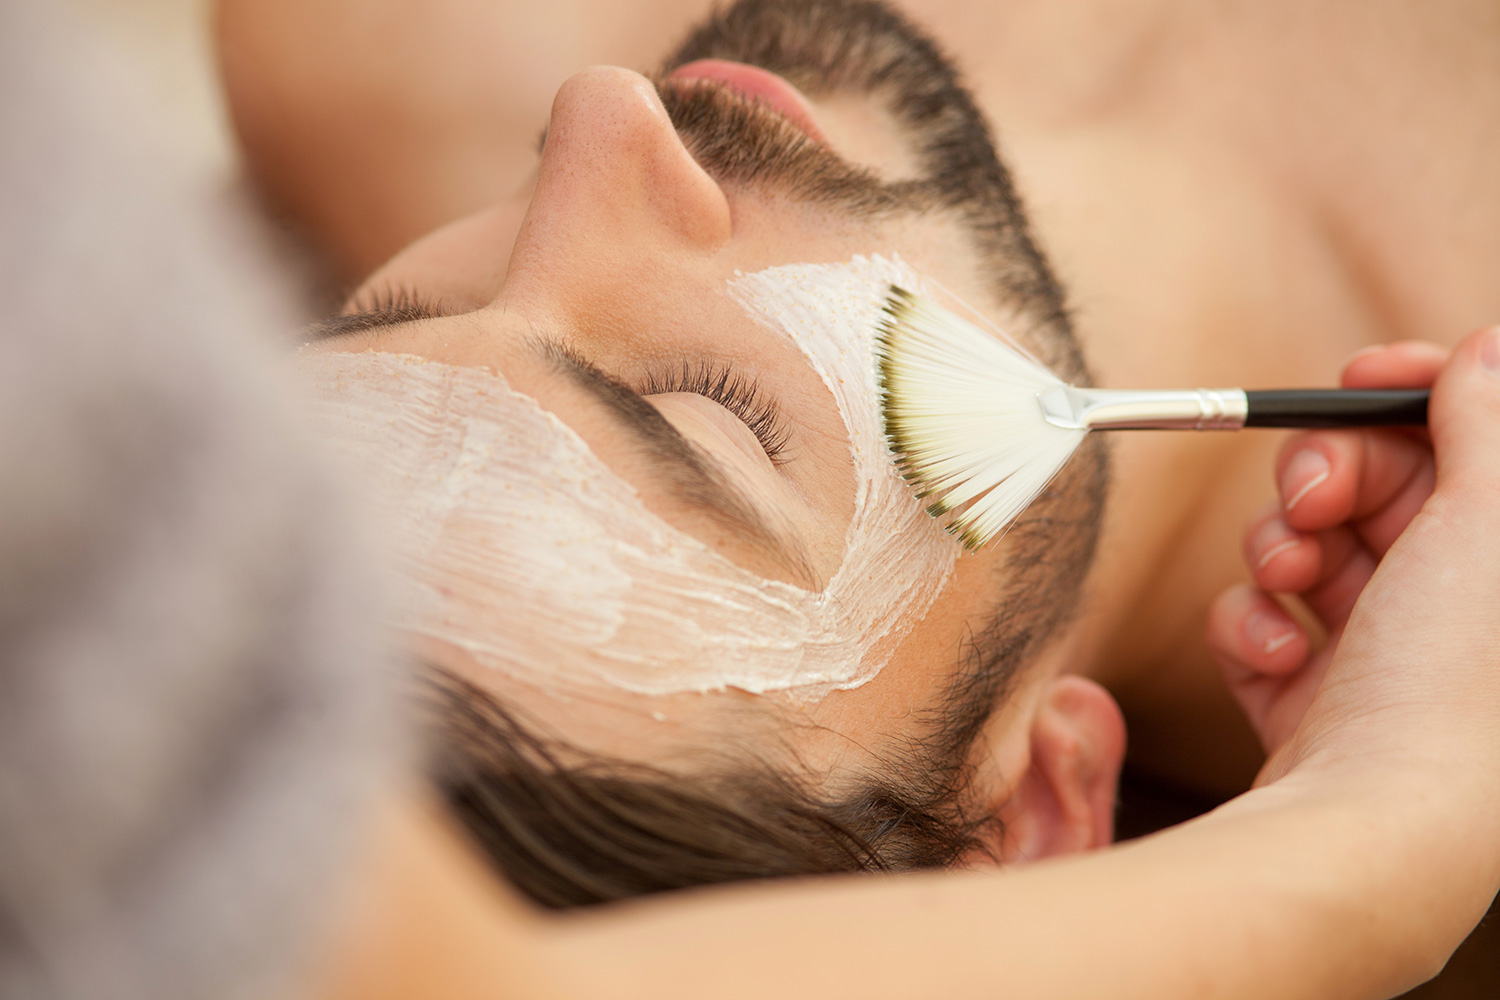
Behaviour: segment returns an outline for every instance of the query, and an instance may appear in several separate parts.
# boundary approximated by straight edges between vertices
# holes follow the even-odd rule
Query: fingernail
[[[1253,612],[1248,616],[1245,625],[1245,633],[1251,644],[1265,653],[1270,654],[1284,647],[1296,638],[1298,633],[1294,625],[1282,617],[1271,612],[1261,610]]]
[[[1296,547],[1301,544],[1301,540],[1294,538],[1285,540],[1271,547],[1258,558],[1256,569],[1262,569],[1277,556]]]
[[[1479,358],[1482,365],[1490,374],[1500,376],[1500,327],[1494,327],[1485,334],[1480,345]]]
[[[1289,463],[1282,477],[1281,488],[1282,495],[1287,498],[1284,503],[1284,510],[1289,512],[1312,490],[1329,478],[1331,469],[1328,459],[1318,450],[1308,449],[1297,453]]]

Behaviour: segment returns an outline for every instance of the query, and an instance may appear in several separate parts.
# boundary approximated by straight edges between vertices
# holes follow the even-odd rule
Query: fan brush
[[[885,429],[902,474],[915,486],[934,517],[952,516],[947,525],[971,549],[978,549],[1002,533],[1046,488],[1070,459],[1090,431],[1136,429],[1234,430],[1247,427],[1320,428],[1426,424],[1427,390],[1247,389],[1141,390],[1096,389],[1069,385],[1019,350],[934,302],[892,285],[877,332],[876,355]]]

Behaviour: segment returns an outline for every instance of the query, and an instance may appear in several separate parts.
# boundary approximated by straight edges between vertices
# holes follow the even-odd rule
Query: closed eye
[[[788,460],[786,453],[790,432],[774,400],[767,397],[756,381],[735,371],[723,363],[691,362],[683,361],[680,365],[652,370],[635,390],[644,396],[673,393],[691,393],[710,399],[731,412],[754,434],[768,458],[778,467]]]
[[[451,315],[434,301],[409,288],[389,286],[355,297],[341,314],[317,323],[305,334],[309,343],[341,336]]]

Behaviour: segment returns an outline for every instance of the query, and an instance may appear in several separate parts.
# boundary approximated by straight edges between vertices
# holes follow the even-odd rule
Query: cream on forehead
[[[748,572],[648,510],[635,489],[605,466],[569,426],[491,373],[396,355],[331,353],[307,359],[317,390],[317,415],[332,438],[356,457],[397,540],[405,592],[398,625],[464,649],[478,662],[532,683],[603,684],[651,695],[738,687],[751,692],[792,691],[807,698],[865,683],[885,667],[897,642],[936,600],[956,559],[957,547],[911,496],[889,458],[881,430],[872,350],[875,325],[891,282],[920,287],[921,281],[899,260],[857,257],[845,264],[783,266],[734,279],[729,291],[761,323],[796,342],[832,393],[849,431],[855,477],[855,501],[840,568],[820,593]]]

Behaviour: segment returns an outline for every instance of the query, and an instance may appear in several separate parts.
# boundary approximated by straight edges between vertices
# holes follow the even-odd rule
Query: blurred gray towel
[[[122,69],[48,4],[0,0],[0,998],[258,998],[283,993],[347,857],[357,848],[356,825],[396,741],[391,680],[370,626],[366,579],[336,494],[298,439],[298,426],[272,377],[272,334],[290,321],[280,283],[239,228],[173,167]]]

